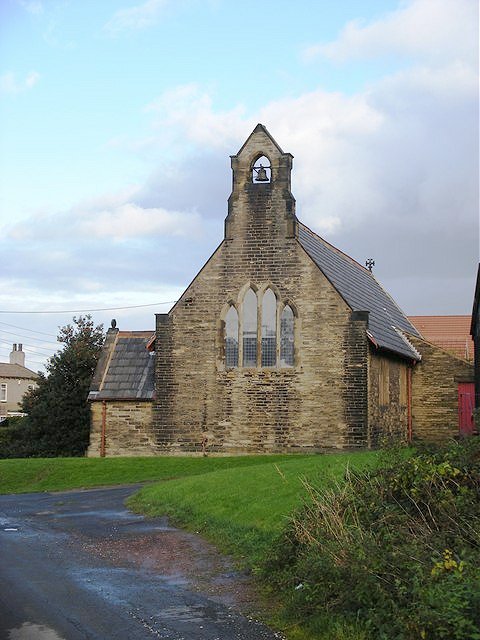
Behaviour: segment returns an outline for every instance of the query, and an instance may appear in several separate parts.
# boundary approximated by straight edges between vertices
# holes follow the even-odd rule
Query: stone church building
[[[458,435],[458,385],[472,381],[472,365],[426,341],[367,269],[314,233],[297,219],[291,189],[292,154],[284,153],[263,125],[258,124],[238,153],[231,157],[233,183],[222,242],[168,314],[156,314],[156,332],[131,332],[110,328],[91,388],[92,429],[89,455],[222,454],[314,451],[376,447],[387,437],[441,439]]]

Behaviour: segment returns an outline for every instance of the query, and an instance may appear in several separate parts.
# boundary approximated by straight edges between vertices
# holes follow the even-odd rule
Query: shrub
[[[407,458],[401,452],[391,453],[379,468],[362,474],[348,473],[344,484],[333,491],[322,491],[307,483],[308,499],[301,510],[293,516],[266,568],[277,585],[286,592],[291,614],[298,619],[310,619],[315,622],[342,619],[348,624],[359,624],[369,637],[377,639],[480,639],[480,441],[472,439],[439,450],[418,452]]]
[[[103,326],[95,326],[89,315],[73,319],[73,325],[67,325],[59,330],[58,340],[64,346],[52,356],[46,365],[46,374],[39,374],[36,386],[24,395],[22,402],[22,411],[28,415],[19,423],[10,425],[0,436],[0,458],[27,457],[83,456],[88,446],[90,426],[90,409],[87,403],[87,398],[91,381],[103,341]]]

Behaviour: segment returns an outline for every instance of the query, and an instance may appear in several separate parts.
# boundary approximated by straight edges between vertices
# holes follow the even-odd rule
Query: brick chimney
[[[12,352],[10,354],[10,364],[17,364],[23,367],[25,366],[25,354],[22,350],[22,343],[17,344],[13,344]]]

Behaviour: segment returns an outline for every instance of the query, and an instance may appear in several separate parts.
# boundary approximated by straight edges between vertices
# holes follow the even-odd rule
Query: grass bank
[[[274,456],[261,460],[260,464],[237,466],[213,470],[205,474],[177,479],[145,487],[128,500],[130,508],[152,516],[166,514],[170,516],[173,522],[192,531],[199,532],[214,542],[223,550],[232,553],[253,570],[262,562],[269,547],[285,525],[286,519],[299,504],[304,493],[303,480],[306,477],[325,486],[332,485],[343,477],[346,466],[361,469],[374,464],[377,456],[372,451],[363,453],[280,457]]]
[[[342,482],[347,467],[358,470],[376,466],[378,454],[373,452],[305,456],[271,457],[257,465],[219,469],[201,475],[186,477],[147,486],[130,498],[128,502],[131,509],[153,516],[163,514],[169,515],[173,522],[191,531],[198,532],[213,542],[223,551],[230,553],[244,566],[256,573],[264,567],[267,559],[277,549],[281,535],[291,514],[301,506],[306,490],[304,484],[306,478],[317,486],[332,487],[338,482]],[[269,622],[283,630],[289,640],[361,640],[362,636],[349,627],[340,624],[334,635],[317,635],[287,616],[280,602],[278,609]],[[268,581],[263,574],[263,583],[268,590]]]
[[[167,480],[207,474],[214,471],[261,465],[268,461],[282,463],[293,456],[277,455],[279,456],[243,456],[219,458],[169,457],[95,458],[40,458],[0,460],[0,493],[19,493],[49,491],[57,491],[161,480]],[[307,458],[299,455],[299,459]]]

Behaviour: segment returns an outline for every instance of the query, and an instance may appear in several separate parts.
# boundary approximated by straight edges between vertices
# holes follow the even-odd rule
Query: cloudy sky
[[[243,0],[82,0],[0,0],[0,361],[7,361],[12,342],[24,343],[29,368],[38,369],[55,348],[57,329],[83,310],[93,310],[94,321],[107,323],[114,316],[122,329],[153,329],[155,312],[167,311],[222,238],[231,178],[229,155],[235,154],[258,122],[265,124],[284,151],[294,154],[293,190],[299,219],[363,264],[368,256],[376,260],[375,274],[407,314],[469,314],[471,310],[478,255],[478,13],[477,0]]]

